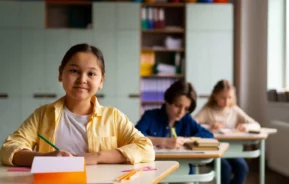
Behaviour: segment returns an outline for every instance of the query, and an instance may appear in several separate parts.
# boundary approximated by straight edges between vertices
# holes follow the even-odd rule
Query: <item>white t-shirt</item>
[[[74,155],[78,154],[87,153],[88,151],[88,146],[86,128],[88,121],[90,115],[78,115],[74,114],[70,111],[69,111],[67,107],[64,107],[60,121],[56,131],[55,144],[59,149],[67,151]]]

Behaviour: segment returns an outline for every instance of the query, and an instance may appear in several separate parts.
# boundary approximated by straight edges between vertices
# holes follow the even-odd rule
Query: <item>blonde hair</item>
[[[231,105],[230,106],[236,105],[237,102],[235,92],[235,87],[227,80],[221,80],[219,81],[218,81],[216,85],[214,87],[208,101],[205,106],[208,107],[213,107],[217,105],[217,103],[215,97],[217,95],[225,90],[233,90],[234,92],[233,100]]]

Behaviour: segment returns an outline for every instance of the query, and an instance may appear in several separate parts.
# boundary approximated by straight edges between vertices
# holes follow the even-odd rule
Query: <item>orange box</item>
[[[34,179],[33,184],[85,184],[87,183],[86,178],[86,168],[85,171],[81,172],[69,172],[51,173],[42,173],[34,174]]]
[[[35,157],[32,164],[31,173],[33,173],[34,174],[33,181],[34,184],[85,184],[87,179],[86,174],[86,166],[85,162],[84,157]]]

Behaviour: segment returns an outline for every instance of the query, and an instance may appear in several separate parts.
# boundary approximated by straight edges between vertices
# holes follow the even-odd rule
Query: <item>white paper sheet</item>
[[[79,172],[84,171],[84,157],[35,157],[32,164],[31,173],[43,173],[70,172]]]

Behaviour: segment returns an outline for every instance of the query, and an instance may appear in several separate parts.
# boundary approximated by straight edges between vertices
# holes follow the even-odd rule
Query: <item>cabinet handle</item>
[[[103,94],[96,94],[94,95],[98,98],[104,98],[106,96]]]
[[[129,94],[128,97],[131,98],[139,98],[141,96],[138,94]]]
[[[202,98],[209,98],[210,96],[211,95],[202,94],[197,97]]]
[[[35,98],[55,98],[58,96],[56,94],[50,93],[36,93],[32,96]]]
[[[0,98],[3,99],[4,99],[8,98],[8,94],[6,93],[0,93]]]

